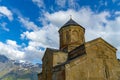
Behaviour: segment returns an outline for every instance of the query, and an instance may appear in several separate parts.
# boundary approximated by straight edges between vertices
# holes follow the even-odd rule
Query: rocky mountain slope
[[[38,80],[37,75],[41,70],[42,65],[38,63],[37,64],[33,64],[28,62],[21,62],[13,60],[8,59],[6,56],[2,55],[0,55],[0,80]]]

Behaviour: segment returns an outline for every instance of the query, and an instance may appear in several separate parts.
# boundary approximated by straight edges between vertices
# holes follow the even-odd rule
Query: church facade
[[[98,38],[88,42],[85,42],[85,35],[84,37],[85,32],[85,28],[80,25],[77,23],[72,19],[71,19],[61,27],[59,31],[60,43],[60,48],[59,50],[50,48],[47,48],[43,57],[42,62],[43,62],[42,67],[42,72],[38,74],[38,76],[39,80],[120,80],[120,67],[118,61],[116,57],[116,51],[117,49],[107,42],[101,38]]]

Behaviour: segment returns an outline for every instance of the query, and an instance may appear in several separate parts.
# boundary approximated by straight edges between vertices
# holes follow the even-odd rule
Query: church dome
[[[63,25],[63,27],[71,25],[77,26],[81,26],[79,24],[72,19],[71,19]]]
[[[71,17],[70,20],[65,23],[61,28],[67,27],[70,26],[79,26],[84,29],[84,27],[83,27],[72,19]]]

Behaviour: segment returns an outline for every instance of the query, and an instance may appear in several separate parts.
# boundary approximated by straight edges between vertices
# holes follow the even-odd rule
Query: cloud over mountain
[[[119,59],[120,57],[120,37],[119,39],[120,33],[120,9],[116,10],[116,9],[118,5],[114,5],[120,3],[118,0],[112,0],[110,5],[110,1],[106,1],[104,2],[103,0],[92,2],[87,2],[76,0],[72,0],[66,1],[68,0],[56,0],[52,1],[44,0],[34,0],[30,1],[28,0],[21,0],[19,1],[13,2],[8,0],[9,4],[1,6],[0,7],[0,54],[6,55],[8,57],[12,59],[21,60],[33,61],[36,60],[41,60],[45,50],[45,48],[49,47],[54,48],[59,48],[59,36],[58,31],[62,25],[63,25],[70,19],[70,15],[72,15],[73,20],[74,20],[81,25],[86,29],[85,37],[87,42],[88,41],[94,39],[98,37],[101,37],[114,46],[118,49],[117,56]],[[115,7],[114,9],[112,6],[112,10],[107,9],[108,7],[111,9],[111,5]],[[0,0],[2,3],[3,1],[4,0]],[[22,6],[18,4],[20,4],[21,2]]]

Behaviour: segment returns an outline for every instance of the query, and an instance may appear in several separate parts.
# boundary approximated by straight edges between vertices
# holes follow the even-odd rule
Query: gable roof
[[[63,51],[56,49],[50,48],[46,48],[46,52],[45,50],[44,55],[42,59],[43,60],[45,56],[48,52],[49,50],[49,54],[53,54],[55,52],[63,52]],[[65,53],[65,52],[64,51],[64,53]]]
[[[118,49],[116,48],[112,45],[103,39],[104,38],[98,37],[100,38],[97,38],[93,40],[89,41],[85,43],[86,45],[92,43],[98,42],[102,42],[109,46],[113,51],[116,51]]]
[[[50,48],[46,48],[46,50],[42,59],[42,61],[49,50],[49,54],[51,54],[51,53],[60,51],[61,50]]]

